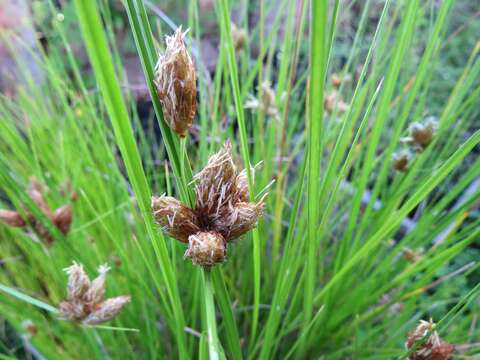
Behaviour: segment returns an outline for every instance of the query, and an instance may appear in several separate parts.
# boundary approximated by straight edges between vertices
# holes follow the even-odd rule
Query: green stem
[[[214,293],[212,284],[211,273],[210,269],[204,268],[202,272],[204,280],[205,308],[206,319],[207,323],[209,356],[210,360],[216,360],[220,359],[221,350],[220,349],[220,344],[218,338],[216,321],[215,310],[214,297]]]

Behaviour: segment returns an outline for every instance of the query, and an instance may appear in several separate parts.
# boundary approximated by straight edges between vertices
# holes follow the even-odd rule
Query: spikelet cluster
[[[422,123],[416,122],[412,123],[409,127],[409,135],[401,140],[403,142],[409,145],[417,152],[421,152],[425,150],[432,141],[436,131],[438,127],[438,123],[433,119],[429,119]]]
[[[99,275],[91,282],[82,265],[74,262],[71,266],[64,270],[68,274],[67,295],[67,299],[61,302],[58,307],[60,318],[67,320],[81,323],[85,325],[96,325],[110,320],[115,317],[130,300],[130,296],[125,295],[112,298],[105,299],[105,287],[106,275],[109,270],[107,265],[100,266],[98,271]]]
[[[192,125],[196,110],[196,88],[195,71],[193,62],[185,46],[184,39],[186,32],[182,32],[182,28],[180,26],[172,36],[166,36],[166,49],[164,53],[159,55],[158,62],[155,69],[155,83],[158,97],[161,104],[165,120],[171,129],[175,131],[179,136],[183,137],[187,135],[189,129]]]
[[[182,242],[188,243],[189,247],[185,254],[195,264],[203,266],[211,266],[224,262],[227,243],[238,238],[253,228],[263,213],[264,202],[263,198],[258,202],[250,202],[246,172],[244,171],[238,173],[231,155],[231,146],[228,141],[220,151],[210,157],[206,166],[194,177],[195,183],[196,202],[193,210],[187,207],[174,198],[166,196],[152,197],[152,204],[153,213],[157,223],[161,226],[164,232]]]
[[[245,104],[245,108],[256,110],[261,112],[273,118],[278,119],[279,117],[279,112],[278,108],[276,104],[276,97],[275,92],[271,85],[269,81],[265,81],[261,84],[261,88],[258,89],[261,94],[260,98],[256,98],[252,96],[247,100]]]
[[[451,359],[452,354],[454,351],[454,346],[446,342],[441,340],[438,334],[435,330],[435,325],[432,320],[428,321],[421,320],[417,327],[409,334],[405,345],[408,351],[418,344],[418,342],[423,341],[408,358],[410,360],[446,360]],[[424,338],[429,334],[430,334],[425,340]]]
[[[70,229],[73,219],[72,208],[70,204],[63,205],[52,211],[47,204],[44,197],[44,190],[40,183],[35,178],[31,178],[28,194],[32,200],[47,218],[52,222],[55,227],[65,235],[67,235]],[[53,237],[37,218],[30,211],[25,211],[26,214],[25,219],[19,212],[8,210],[0,209],[0,220],[12,227],[26,228],[29,224],[35,232],[45,241],[47,245],[52,244],[54,240]]]
[[[392,159],[392,165],[393,167],[396,171],[405,172],[408,170],[410,163],[412,157],[410,152],[407,149],[400,151],[393,154]]]

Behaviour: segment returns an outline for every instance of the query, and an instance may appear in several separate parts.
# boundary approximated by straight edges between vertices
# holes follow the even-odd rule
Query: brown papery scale
[[[189,129],[192,125],[196,110],[196,85],[194,64],[185,46],[184,39],[187,32],[183,32],[180,26],[172,36],[166,36],[166,49],[164,53],[160,55],[155,70],[155,82],[158,97],[161,104],[165,120],[171,129],[176,132],[179,136],[184,137],[187,135]]]

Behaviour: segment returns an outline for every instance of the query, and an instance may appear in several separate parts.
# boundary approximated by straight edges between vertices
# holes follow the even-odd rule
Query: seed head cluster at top
[[[164,117],[169,127],[182,137],[186,136],[189,129],[192,125],[196,110],[196,88],[195,71],[193,62],[185,46],[184,39],[186,32],[182,32],[182,28],[180,26],[172,36],[166,36],[166,49],[164,53],[159,55],[158,62],[155,69],[155,83],[158,97],[162,107]]]
[[[176,199],[168,196],[152,197],[152,204],[153,213],[156,221],[168,235],[182,242],[190,244],[184,256],[191,258],[194,264],[204,266],[212,266],[225,260],[227,243],[239,237],[252,229],[263,212],[264,203],[263,198],[257,202],[250,202],[248,187],[247,176],[245,171],[238,173],[231,155],[231,144],[227,142],[220,151],[210,157],[206,166],[194,177],[195,183],[196,202],[193,209],[186,206]]]

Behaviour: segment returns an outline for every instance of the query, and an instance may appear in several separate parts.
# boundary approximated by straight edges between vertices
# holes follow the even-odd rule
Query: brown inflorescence
[[[73,218],[72,208],[70,204],[66,204],[52,211],[47,204],[44,198],[44,189],[36,179],[31,178],[28,194],[31,199],[40,210],[44,216],[48,218],[59,231],[66,235],[69,233]],[[34,214],[27,210],[25,210],[25,216],[24,218],[20,212],[0,209],[0,221],[2,221],[8,225],[14,227],[24,228],[30,225],[35,232],[45,241],[47,245],[51,245],[53,243],[54,239],[52,235],[43,225],[40,220],[36,218]]]
[[[248,183],[245,171],[238,173],[231,155],[231,146],[228,141],[220,151],[210,157],[206,166],[194,177],[195,183],[196,203],[192,210],[174,198],[166,196],[152,197],[152,205],[154,217],[165,233],[182,242],[188,242],[189,247],[184,256],[191,258],[193,263],[202,266],[211,266],[224,262],[227,243],[238,238],[253,228],[263,213],[264,203],[264,197],[257,202],[251,202],[249,198]]]
[[[58,307],[60,318],[67,320],[81,323],[85,325],[94,325],[106,322],[115,317],[130,300],[130,296],[124,295],[112,298],[105,299],[105,287],[106,275],[110,268],[105,265],[100,266],[98,271],[99,275],[91,282],[82,265],[74,262],[71,266],[64,270],[69,276],[67,288],[67,299],[61,302]]]
[[[411,157],[411,153],[407,150],[403,150],[393,154],[392,158],[393,168],[398,171],[402,172],[406,172],[408,169],[410,163]]]
[[[438,127],[436,120],[428,119],[425,123],[421,123],[415,122],[410,125],[409,130],[409,135],[401,140],[411,146],[415,151],[420,152],[426,149],[428,145],[432,142],[433,138]]]
[[[450,359],[455,349],[453,345],[441,340],[438,334],[435,330],[435,325],[432,320],[428,321],[420,320],[419,324],[413,331],[408,334],[407,340],[405,345],[408,351],[415,347],[416,347],[414,351],[408,357],[409,360],[446,360]]]
[[[196,110],[196,85],[194,64],[185,46],[184,39],[186,32],[182,32],[182,28],[180,26],[172,36],[166,36],[166,49],[164,53],[160,55],[155,70],[155,83],[157,92],[162,108],[165,119],[170,128],[176,132],[179,136],[184,137],[187,135],[189,129],[192,125]]]

